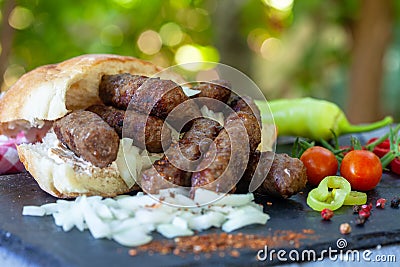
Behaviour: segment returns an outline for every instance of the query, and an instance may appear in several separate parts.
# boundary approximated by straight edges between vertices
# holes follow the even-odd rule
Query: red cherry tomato
[[[387,154],[390,150],[390,143],[389,139],[387,139],[378,145],[373,149],[373,153],[377,155],[380,159],[381,158]],[[379,138],[372,138],[366,143],[369,144],[377,140]]]
[[[380,160],[373,152],[365,150],[354,150],[345,155],[343,159],[341,164],[340,171],[341,175],[349,181],[351,185],[353,190],[363,191],[367,191],[372,189],[376,187],[380,180],[382,176],[382,166]]]
[[[323,178],[327,176],[336,175],[338,168],[338,162],[334,154],[326,148],[318,146],[314,146],[307,149],[302,155],[300,159],[306,167],[308,180],[310,184],[315,186],[319,184]]]
[[[400,158],[398,157],[396,158],[390,163],[390,167],[391,171],[397,174],[400,174]]]

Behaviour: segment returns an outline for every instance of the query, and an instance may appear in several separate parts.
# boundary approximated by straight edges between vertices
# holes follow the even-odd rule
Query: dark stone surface
[[[192,254],[186,254],[182,256],[154,254],[150,256],[148,252],[139,253],[134,257],[128,255],[128,249],[110,240],[94,240],[88,231],[82,233],[75,229],[66,234],[55,225],[51,216],[41,217],[22,216],[22,209],[24,205],[40,205],[57,200],[39,189],[33,178],[27,173],[21,174],[0,176],[0,250],[7,250],[7,256],[21,262],[28,262],[35,266],[132,266],[136,265],[147,266],[193,266],[202,265],[233,266],[266,265],[266,262],[257,262],[256,257],[257,250],[245,249],[239,249],[240,257],[236,258],[228,255],[221,257],[216,253],[207,258],[203,255],[196,257]],[[265,211],[272,217],[265,226],[253,225],[234,232],[235,233],[257,234],[268,237],[280,230],[289,230],[300,233],[305,229],[311,229],[316,232],[308,238],[301,240],[298,250],[313,249],[318,252],[330,248],[337,249],[336,241],[340,238],[345,238],[347,242],[347,249],[373,248],[378,245],[393,244],[400,243],[400,209],[390,209],[390,200],[396,196],[400,196],[400,176],[384,173],[381,182],[375,190],[368,192],[368,202],[374,202],[381,197],[386,198],[389,203],[383,210],[374,208],[370,218],[362,228],[355,225],[355,217],[350,206],[339,208],[330,222],[321,221],[319,212],[312,211],[305,203],[307,190],[287,200],[280,200],[257,197],[257,201],[264,204],[268,202],[273,205],[265,205]],[[339,224],[349,222],[353,229],[351,234],[344,236],[339,233]],[[380,131],[361,136],[363,141],[382,132]],[[280,248],[288,250],[294,249],[294,245],[289,244]],[[202,233],[205,234],[219,231],[214,229]],[[155,239],[163,239],[158,234],[154,234]],[[283,151],[289,147],[280,147],[279,151]],[[347,142],[345,136],[341,142]]]

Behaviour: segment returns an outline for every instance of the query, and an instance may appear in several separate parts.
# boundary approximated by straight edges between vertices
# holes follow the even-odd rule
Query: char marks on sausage
[[[174,185],[189,187],[191,186],[191,171],[196,167],[198,159],[201,157],[202,152],[207,150],[210,144],[218,134],[221,128],[218,122],[207,118],[199,118],[194,120],[192,126],[178,142],[172,144],[162,159],[155,162],[151,168],[144,171],[142,175],[141,185],[144,190],[149,193],[156,193],[161,189],[172,187]]]
[[[254,115],[244,112],[239,111],[230,115],[226,120],[224,128],[215,139],[214,144],[214,149],[210,149],[205,155],[198,168],[199,171],[192,174],[192,195],[196,187],[204,186],[207,189],[219,192],[224,192],[233,191],[236,184],[245,171],[249,157],[249,153],[254,152],[261,140],[261,131],[257,120]]]
[[[217,111],[221,111],[221,105],[219,105],[215,102],[208,102],[207,98],[216,100],[220,101],[220,104],[225,103],[229,100],[231,93],[231,85],[228,81],[222,80],[214,80],[207,82],[201,82],[192,88],[201,92],[193,97],[196,98],[206,98],[206,99],[199,100],[200,104],[205,105],[210,109]]]
[[[133,96],[136,91],[142,84],[148,80],[148,77],[144,76],[136,75],[132,75],[128,73],[123,74],[109,75],[103,75],[99,87],[99,96],[102,101],[107,105],[111,105],[122,110],[126,110]]]
[[[98,167],[102,168],[107,166],[116,159],[119,145],[119,137],[115,130],[104,121],[101,117],[94,113],[89,111],[77,110],[54,122],[53,127],[56,135],[60,142],[66,146],[78,156]]]
[[[168,122],[177,129],[181,129],[189,121],[201,115],[197,106],[189,103],[184,103],[189,99],[184,93],[181,87],[171,80],[166,80],[158,78],[151,78],[142,76],[127,74],[117,74],[115,75],[104,75],[99,86],[99,96],[104,103],[125,110],[129,107],[144,114],[150,114],[158,117],[162,119],[168,118]],[[179,111],[168,117],[169,113],[178,107]]]
[[[163,148],[167,149],[171,142],[171,130],[165,125],[163,120],[153,116],[149,116],[130,110],[126,112],[110,106],[100,105],[94,105],[86,109],[97,114],[112,127],[114,128],[121,138],[124,124],[125,122],[124,136],[133,139],[133,144],[142,149],[146,148],[149,152],[156,153],[163,152]],[[124,121],[125,114],[128,115]]]
[[[304,165],[299,159],[290,157],[286,154],[276,154],[270,151],[264,152],[257,151],[252,154],[246,171],[238,185],[238,192],[243,193],[248,192],[248,187],[252,178],[264,180],[263,182],[256,192],[265,195],[283,198],[287,198],[301,191],[305,187],[307,180],[306,170]]]
[[[259,109],[252,98],[248,96],[242,96],[240,97],[236,96],[234,100],[233,100],[231,104],[232,108],[235,112],[240,112],[238,111],[246,112],[252,114],[256,117],[260,124],[261,126],[261,114]]]

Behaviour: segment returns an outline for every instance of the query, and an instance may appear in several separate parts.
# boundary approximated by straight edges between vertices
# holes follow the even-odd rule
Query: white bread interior
[[[89,163],[79,159],[75,156],[71,156],[72,153],[68,153],[64,159],[49,155],[51,150],[55,147],[53,142],[58,140],[52,131],[46,135],[42,142],[33,144],[22,144],[17,147],[19,156],[25,167],[33,176],[43,190],[56,197],[63,198],[72,198],[81,195],[100,195],[106,197],[110,197],[128,192],[130,188],[120,176],[119,170],[115,161],[105,168],[99,168]]]
[[[29,129],[33,127],[40,127],[66,115],[71,111],[84,108],[101,101],[98,96],[99,84],[103,75],[108,74],[128,73],[152,76],[163,69],[145,61],[130,57],[104,54],[92,54],[80,56],[57,64],[43,66],[25,74],[9,89],[0,101],[0,134],[11,134],[22,129]],[[17,147],[19,156],[26,169],[30,172],[43,190],[56,197],[63,198],[72,198],[81,195],[98,195],[106,197],[125,193],[131,190],[132,184],[126,182],[120,175],[117,165],[113,162],[109,167],[101,169],[92,165],[82,166],[80,160],[73,159],[62,162],[49,156],[48,152],[51,146],[48,142],[32,144],[22,144]],[[178,83],[182,81],[179,75],[164,72],[160,77],[173,80]]]

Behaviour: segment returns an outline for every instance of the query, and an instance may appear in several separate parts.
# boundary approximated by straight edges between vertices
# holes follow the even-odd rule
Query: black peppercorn
[[[394,208],[399,208],[400,202],[400,198],[398,197],[394,197],[391,201],[391,207]]]

